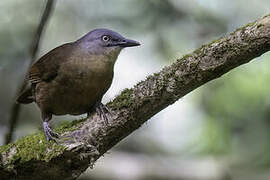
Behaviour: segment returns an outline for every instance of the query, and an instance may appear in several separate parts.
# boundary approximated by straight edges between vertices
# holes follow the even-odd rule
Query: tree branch
[[[178,59],[171,65],[164,68],[159,72],[152,75],[148,76],[146,80],[139,83],[131,89],[126,89],[108,105],[112,110],[115,115],[108,125],[101,121],[95,113],[90,118],[78,121],[74,121],[57,129],[57,131],[64,135],[67,139],[58,143],[49,142],[45,141],[43,134],[40,133],[22,138],[13,144],[9,144],[0,148],[1,157],[0,170],[0,175],[1,179],[7,179],[16,177],[18,179],[46,179],[50,178],[57,179],[73,179],[77,177],[90,166],[100,157],[117,143],[124,138],[137,129],[145,122],[154,115],[188,93],[200,86],[224,74],[234,68],[248,62],[254,58],[257,57],[270,50],[270,15],[263,18],[238,29],[226,37],[221,38],[203,46],[190,54]]]
[[[43,14],[36,32],[33,39],[30,49],[30,55],[31,59],[29,63],[30,64],[32,64],[36,58],[38,51],[42,34],[49,19],[50,15],[52,12],[54,4],[54,0],[47,0],[46,6],[44,10]],[[11,142],[12,140],[13,133],[18,121],[20,110],[20,104],[13,102],[15,103],[11,105],[10,116],[8,121],[9,125],[8,130],[5,137],[5,144],[7,144]],[[24,90],[27,84],[24,80],[19,86],[18,90],[17,91],[16,96]]]

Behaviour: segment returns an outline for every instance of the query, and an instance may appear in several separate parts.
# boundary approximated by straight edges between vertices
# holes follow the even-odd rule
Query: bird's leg
[[[88,119],[93,112],[94,112],[96,107],[95,106],[91,108],[87,113],[87,117]]]
[[[52,116],[52,114],[48,113],[42,113],[43,127],[44,132],[45,136],[48,141],[51,140],[57,141],[56,140],[59,136],[58,134],[53,131],[50,127],[49,122],[51,120]]]
[[[107,107],[107,106],[101,103],[102,102],[97,102],[95,106],[94,105],[97,114],[106,124],[107,126],[108,124],[108,120],[112,118],[112,116],[113,116],[111,112]]]

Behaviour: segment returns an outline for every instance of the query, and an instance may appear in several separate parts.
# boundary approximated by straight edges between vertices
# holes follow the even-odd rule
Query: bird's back
[[[72,43],[69,43],[62,45],[52,50],[43,56],[38,60],[31,65],[27,74],[27,75],[26,79],[28,84],[24,90],[23,91],[18,97],[16,101],[19,103],[26,104],[31,103],[35,101],[35,91],[34,93],[33,88],[35,89],[36,84],[37,84],[43,81],[48,82],[54,79],[57,75],[58,70],[60,66],[60,64],[67,60],[68,55],[70,54],[68,53],[72,51]]]

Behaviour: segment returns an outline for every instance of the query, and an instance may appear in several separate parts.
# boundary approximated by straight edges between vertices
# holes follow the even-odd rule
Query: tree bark
[[[1,179],[75,179],[90,166],[91,168],[95,161],[121,140],[137,129],[145,122],[154,115],[188,93],[200,86],[224,74],[234,68],[244,64],[270,50],[270,14],[256,21],[238,29],[225,37],[221,38],[203,46],[190,54],[178,59],[171,65],[163,68],[161,71],[147,77],[147,79],[139,83],[132,88],[125,90],[111,102],[108,104],[114,115],[107,125],[95,114],[86,119],[70,123],[56,129],[65,138],[57,143],[45,141],[44,134],[40,133],[22,138],[15,143],[0,147],[0,175]]]

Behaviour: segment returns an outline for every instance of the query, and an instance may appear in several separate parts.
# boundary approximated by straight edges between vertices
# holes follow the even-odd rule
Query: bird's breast
[[[80,114],[84,113],[98,101],[100,101],[102,97],[109,88],[112,82],[113,76],[113,67],[108,64],[104,62],[99,62],[97,59],[89,61],[85,60],[73,60],[63,64],[59,71],[58,75],[54,83],[56,87],[57,91],[54,93],[55,99],[58,104],[56,104],[57,109],[60,111],[58,102],[61,102],[62,106],[61,113],[68,114]],[[54,113],[57,114],[57,112]]]
[[[65,80],[64,81],[71,83],[70,85],[73,83],[81,83],[78,85],[85,86],[91,86],[97,84],[102,84],[102,80],[107,82],[112,80],[113,72],[113,66],[108,63],[103,61],[103,60],[98,59],[102,57],[98,57],[93,60],[92,59],[88,60],[82,59],[77,59],[71,60],[62,65],[59,72],[60,74],[60,78],[64,78]]]

